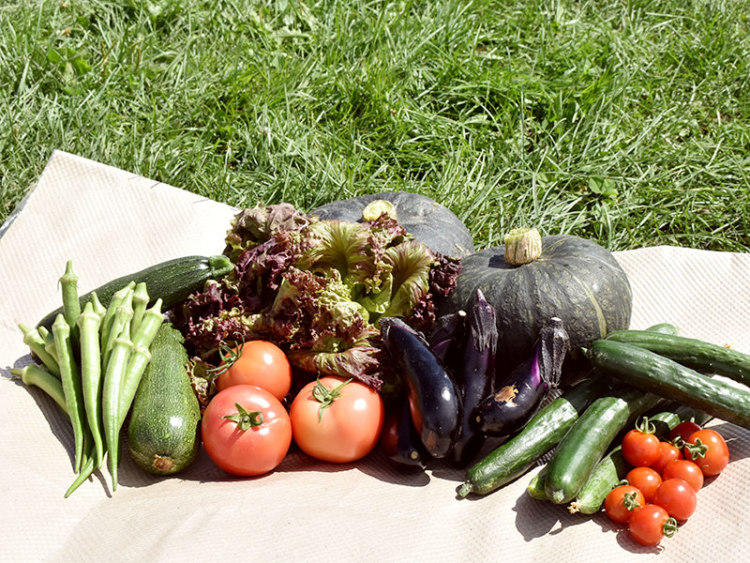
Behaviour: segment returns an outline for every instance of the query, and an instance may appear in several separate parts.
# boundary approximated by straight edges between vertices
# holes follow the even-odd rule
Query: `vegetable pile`
[[[722,436],[703,426],[715,417],[750,429],[750,355],[680,335],[667,322],[642,331],[629,329],[632,299],[628,280],[610,253],[592,242],[570,236],[540,237],[535,228],[513,231],[503,247],[474,253],[456,228],[456,241],[434,224],[421,241],[400,224],[392,202],[370,198],[329,208],[328,217],[349,216],[355,204],[357,220],[323,219],[284,203],[241,210],[228,227],[223,255],[211,257],[191,256],[165,262],[111,282],[80,297],[70,262],[62,279],[63,306],[32,328],[20,325],[36,362],[13,372],[27,384],[41,387],[69,414],[75,440],[75,479],[68,496],[107,460],[115,490],[122,430],[127,426],[129,455],[138,467],[156,475],[173,475],[192,464],[201,445],[215,465],[236,476],[259,476],[275,470],[295,447],[308,457],[327,463],[354,463],[379,448],[399,469],[421,471],[445,462],[466,474],[456,496],[487,495],[522,476],[547,459],[526,488],[530,495],[583,516],[605,513],[640,543],[653,546],[691,517],[704,479],[715,478],[730,462]],[[461,257],[441,254],[434,247],[454,249]],[[388,194],[404,210],[409,200]]]

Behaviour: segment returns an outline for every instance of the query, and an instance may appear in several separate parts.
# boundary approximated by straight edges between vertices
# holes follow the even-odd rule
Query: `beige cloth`
[[[69,500],[62,497],[74,476],[71,467],[72,436],[65,418],[49,398],[10,379],[8,369],[30,361],[16,324],[32,324],[60,303],[57,280],[71,258],[84,292],[112,278],[176,256],[219,253],[234,209],[196,195],[62,152],[55,152],[20,213],[0,233],[0,295],[4,296],[0,318],[0,424],[2,521],[0,525],[1,561],[157,561],[242,559],[272,561],[618,561],[656,557],[661,561],[744,561],[750,547],[750,505],[744,497],[750,472],[748,431],[720,421],[716,424],[731,441],[732,461],[727,470],[698,493],[698,511],[673,538],[664,540],[659,549],[642,548],[612,526],[604,516],[569,515],[564,507],[533,500],[524,493],[531,474],[484,498],[458,500],[454,494],[463,474],[441,463],[417,475],[400,473],[378,452],[360,463],[338,466],[316,462],[295,451],[274,473],[257,479],[234,479],[218,470],[204,455],[180,477],[158,478],[142,473],[124,456],[119,489],[112,495],[106,470],[81,486]],[[677,324],[684,334],[750,351],[750,255],[661,247],[616,253],[629,276],[634,292],[634,329],[665,321]]]

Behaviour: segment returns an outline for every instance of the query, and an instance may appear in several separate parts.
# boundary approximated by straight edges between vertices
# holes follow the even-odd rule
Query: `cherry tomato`
[[[220,391],[234,385],[245,384],[255,385],[268,391],[281,401],[289,392],[292,382],[292,372],[288,359],[282,350],[271,342],[259,340],[252,340],[247,342],[231,351],[225,358],[225,365],[227,369],[220,373],[216,381],[217,389]]]
[[[672,461],[680,459],[683,459],[682,450],[670,442],[666,442],[662,441],[660,444],[660,456],[658,460],[650,466],[663,476],[663,472],[666,466]]]
[[[654,433],[643,428],[638,427],[627,432],[622,441],[622,453],[625,460],[631,465],[635,467],[642,466],[650,466],[658,460],[660,456],[660,440]],[[647,420],[644,425],[648,426]]]
[[[703,429],[700,425],[692,421],[683,421],[676,425],[670,432],[669,438],[671,442],[680,447],[689,439],[690,435],[697,431]]]
[[[665,468],[662,475],[663,480],[678,478],[687,482],[696,492],[702,488],[704,483],[704,477],[703,473],[698,465],[690,460],[681,459],[670,462]]]
[[[676,529],[676,522],[672,519],[664,508],[654,504],[647,504],[634,510],[629,521],[629,531],[633,538],[643,545],[650,546],[654,546],[659,544],[663,537],[672,535]]]
[[[718,432],[710,429],[703,429],[692,433],[686,443],[684,454],[686,459],[693,461],[700,467],[705,476],[716,476],[722,472],[729,462],[729,451],[726,442]]]
[[[663,481],[656,492],[653,503],[666,509],[670,516],[674,517],[677,521],[686,521],[694,512],[696,507],[697,497],[696,493],[692,486],[682,479],[672,478]]]
[[[238,476],[253,476],[267,473],[279,465],[287,453],[291,443],[292,431],[289,416],[280,401],[268,391],[252,385],[235,385],[217,393],[210,401],[203,414],[201,425],[201,431],[204,447],[209,457],[223,470]]]
[[[611,520],[617,523],[626,523],[630,518],[634,509],[645,504],[645,500],[641,491],[635,487],[628,485],[621,485],[614,488],[606,497],[604,503],[604,508],[607,515]]]
[[[646,503],[651,503],[658,488],[662,484],[662,479],[657,471],[650,467],[639,466],[632,469],[627,473],[625,478],[629,484],[637,488],[643,493]]]
[[[328,376],[309,383],[301,389],[292,402],[290,412],[294,440],[304,452],[320,460],[342,463],[350,462],[360,459],[372,451],[379,439],[384,420],[384,404],[378,392],[361,382]]]

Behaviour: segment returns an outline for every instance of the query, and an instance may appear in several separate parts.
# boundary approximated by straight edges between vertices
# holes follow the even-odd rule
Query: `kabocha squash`
[[[510,233],[503,245],[478,252],[464,258],[456,289],[441,305],[441,313],[451,313],[463,308],[477,289],[481,289],[489,303],[495,307],[498,329],[498,371],[506,373],[532,352],[540,328],[553,317],[561,318],[570,336],[571,351],[585,346],[609,333],[629,326],[632,308],[632,294],[628,278],[611,253],[593,241],[570,235],[540,237],[537,229],[519,229]]]
[[[433,251],[454,258],[461,258],[474,252],[473,240],[470,232],[459,218],[446,207],[425,196],[408,192],[385,192],[376,194],[369,194],[333,202],[314,209],[309,213],[325,220],[336,220],[352,222],[361,222],[364,215],[374,214],[375,219],[383,210],[394,216],[404,229]]]

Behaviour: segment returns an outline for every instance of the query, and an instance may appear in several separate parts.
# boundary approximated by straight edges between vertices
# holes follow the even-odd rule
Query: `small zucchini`
[[[203,288],[207,280],[220,278],[232,271],[233,265],[227,256],[218,255],[210,257],[198,256],[188,256],[165,261],[136,272],[111,280],[94,290],[79,297],[81,309],[91,300],[91,294],[95,293],[104,307],[108,306],[115,292],[132,282],[145,283],[150,297],[149,307],[160,297],[164,311],[169,309],[185,300],[192,293]],[[62,311],[62,307],[50,313],[41,320],[37,326],[43,326],[49,329],[57,316]]]
[[[639,346],[611,340],[596,340],[589,349],[588,353],[591,363],[601,370],[610,373],[627,384],[684,404],[745,428],[750,428],[750,388],[704,375],[673,360]]]
[[[746,385],[750,385],[750,355],[722,346],[696,339],[652,331],[624,330],[611,332],[605,339],[639,346],[659,354],[702,373],[707,373],[725,376]]]
[[[151,346],[151,359],[141,380],[133,402],[131,417],[128,427],[129,449],[132,458],[138,466],[151,473],[162,475],[169,475],[182,470],[193,462],[200,446],[197,434],[200,417],[200,407],[190,382],[186,367],[188,356],[183,344],[183,336],[169,323],[164,323],[160,327]]]
[[[574,499],[619,432],[627,425],[628,421],[657,405],[661,400],[658,396],[630,387],[623,387],[607,395],[596,399],[573,425],[558,445],[550,462],[544,485],[547,498],[557,504],[565,504]]]
[[[595,400],[605,388],[602,378],[592,378],[581,382],[556,399],[544,406],[526,425],[523,430],[505,442],[467,470],[465,481],[458,490],[459,497],[466,497],[469,493],[486,494],[517,478],[529,470],[538,459],[558,443],[591,402]]]

